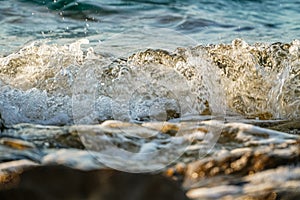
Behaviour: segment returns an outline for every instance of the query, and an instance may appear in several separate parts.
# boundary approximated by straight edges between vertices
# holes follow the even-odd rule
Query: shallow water
[[[20,173],[28,167],[59,164],[82,170],[93,170],[107,168],[136,173],[157,172],[178,181],[190,199],[219,199],[226,196],[230,199],[287,197],[288,192],[299,197],[299,188],[300,80],[299,1],[196,1],[177,1],[173,0],[155,1],[68,1],[64,0],[50,1],[20,1],[0,1],[0,188],[5,188],[7,174]],[[255,189],[258,181],[261,189]]]

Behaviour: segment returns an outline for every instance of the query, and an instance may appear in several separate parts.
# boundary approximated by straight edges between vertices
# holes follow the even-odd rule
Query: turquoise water
[[[90,38],[90,41],[96,43],[117,33],[144,28],[151,29],[165,28],[179,32],[192,39],[198,44],[223,43],[227,43],[236,38],[241,38],[249,43],[258,42],[289,42],[294,39],[299,39],[300,35],[300,2],[296,0],[289,1],[281,0],[276,1],[270,0],[240,0],[196,1],[188,0],[184,1],[168,0],[114,0],[110,1],[98,0],[93,1],[71,0],[33,0],[29,1],[21,0],[11,0],[9,1],[0,1],[0,21],[1,25],[0,34],[0,51],[2,55],[12,51],[21,47],[28,42],[40,39],[49,39],[52,41],[59,40],[64,43],[66,39],[74,40],[85,37]],[[172,41],[172,33],[164,36],[168,39]]]

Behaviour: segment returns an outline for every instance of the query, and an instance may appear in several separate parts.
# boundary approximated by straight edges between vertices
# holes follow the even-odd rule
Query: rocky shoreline
[[[147,199],[148,192],[158,194],[154,199],[236,199],[299,199],[300,183],[300,138],[298,134],[292,134],[259,127],[249,124],[254,121],[249,120],[248,124],[232,122],[224,123],[220,121],[207,120],[192,126],[190,122],[164,123],[146,123],[139,125],[117,121],[109,121],[100,125],[62,126],[47,126],[28,124],[20,124],[11,126],[1,131],[0,146],[0,195],[1,199],[7,199],[9,195],[16,194],[15,199],[21,199],[21,194],[34,199],[41,199],[41,195],[52,195],[57,199],[62,198],[61,193],[65,199],[81,199],[80,195],[84,194],[90,197],[94,195],[104,198],[121,199],[115,189],[126,191],[129,199]],[[121,172],[111,169],[100,163],[97,156],[104,149],[85,149],[81,139],[83,133],[95,138],[100,133],[104,133],[116,146],[138,154],[144,145],[152,141],[154,146],[159,149],[168,148],[161,145],[169,138],[176,137],[189,140],[189,145],[185,147],[184,153],[177,159],[169,163],[161,157],[167,155],[172,159],[171,153],[160,152],[150,159],[166,167],[159,169],[145,158],[135,163],[135,167],[142,168],[148,163],[149,167],[156,170],[146,173],[131,173]],[[207,141],[203,135],[208,134],[212,125],[223,128],[213,149],[202,155],[198,153],[207,147]],[[148,140],[143,137],[136,141],[136,135],[131,135],[131,141],[121,143],[124,127],[128,130],[140,135],[152,134],[153,129],[159,132]],[[80,186],[61,187],[53,189],[54,185],[70,184],[73,180],[73,175]],[[173,135],[184,124],[189,124],[185,130],[179,135]],[[104,189],[98,191],[97,188],[106,185],[102,181],[107,181],[108,186]],[[291,123],[292,122],[273,122],[277,126]],[[82,192],[76,191],[83,186]],[[141,187],[131,186],[143,184]],[[59,193],[52,194],[54,190]],[[132,165],[128,160],[128,166]]]

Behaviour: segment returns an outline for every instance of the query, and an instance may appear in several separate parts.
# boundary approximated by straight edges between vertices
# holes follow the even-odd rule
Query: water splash
[[[178,48],[174,51],[155,50],[151,49],[137,52],[126,58],[114,58],[94,52],[93,48],[87,46],[88,40],[81,40],[68,45],[48,44],[44,42],[36,42],[21,49],[17,52],[0,59],[1,90],[0,97],[0,111],[3,119],[9,124],[24,122],[51,124],[67,124],[74,123],[74,104],[72,104],[72,96],[75,88],[96,90],[79,97],[87,99],[86,103],[92,110],[90,119],[82,123],[97,123],[104,120],[118,118],[125,121],[155,120],[160,121],[184,116],[204,114],[223,115],[235,113],[245,117],[265,119],[284,118],[298,118],[300,114],[300,42],[296,40],[290,43],[260,44],[249,45],[245,41],[238,39],[229,44],[223,44],[185,48]],[[84,73],[84,69],[89,69],[89,75]],[[85,48],[80,47],[86,44]]]

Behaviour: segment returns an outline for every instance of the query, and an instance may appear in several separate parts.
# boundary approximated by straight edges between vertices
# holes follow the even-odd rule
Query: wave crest
[[[37,42],[23,48],[18,52],[0,59],[1,90],[0,111],[2,117],[8,124],[24,122],[63,124],[72,123],[71,104],[72,88],[80,70],[84,66],[90,66],[95,69],[94,73],[97,80],[105,86],[101,88],[98,94],[103,98],[110,98],[109,102],[114,100],[109,93],[112,82],[120,78],[122,70],[127,69],[130,73],[135,69],[135,76],[139,76],[138,69],[152,69],[148,73],[155,73],[155,67],[162,69],[172,69],[179,74],[187,84],[188,88],[185,92],[195,95],[197,99],[197,105],[192,109],[199,114],[222,114],[224,104],[229,114],[239,114],[245,117],[265,119],[290,118],[300,118],[300,43],[297,39],[289,43],[266,44],[258,43],[251,45],[240,39],[236,39],[230,44],[220,44],[187,48],[178,48],[173,52],[151,49],[137,52],[127,58],[116,59],[98,54],[92,48],[84,49],[79,46],[87,44],[89,40],[81,40],[68,45],[46,44]],[[109,119],[113,116],[102,109],[96,111],[101,120]],[[140,76],[145,76],[142,72]]]

